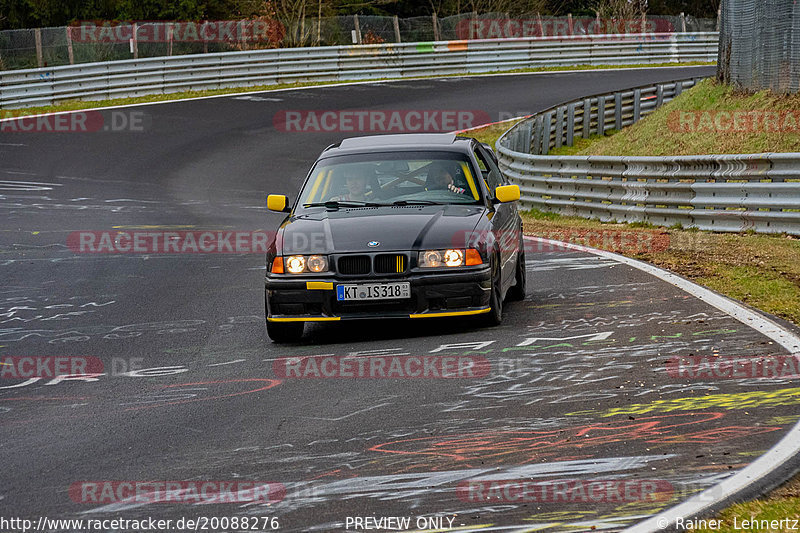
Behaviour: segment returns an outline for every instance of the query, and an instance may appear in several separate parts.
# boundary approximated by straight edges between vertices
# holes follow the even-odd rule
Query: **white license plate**
[[[394,299],[406,299],[410,298],[410,282],[396,282],[394,283],[379,283],[369,284],[337,285],[337,301],[377,300]]]

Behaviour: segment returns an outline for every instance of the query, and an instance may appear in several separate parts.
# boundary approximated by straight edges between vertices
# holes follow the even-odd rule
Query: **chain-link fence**
[[[800,88],[800,0],[723,0],[720,21],[720,43],[718,63],[718,78],[723,82],[748,90],[771,89],[778,92],[798,92]]]
[[[535,15],[528,17],[511,18],[501,13],[467,14],[439,18],[435,16],[404,18],[376,16],[346,16],[315,18],[282,21],[263,19],[240,21],[171,22],[127,22],[119,23],[87,21],[64,27],[0,31],[0,70],[20,69],[138,58],[285,47],[434,41],[607,34],[651,32],[699,32],[716,30],[716,19],[696,19],[690,16],[649,16],[644,19],[627,20],[584,17],[548,17]]]

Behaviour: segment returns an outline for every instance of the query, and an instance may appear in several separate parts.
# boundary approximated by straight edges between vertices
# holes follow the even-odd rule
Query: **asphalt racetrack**
[[[316,88],[126,108],[115,112],[138,113],[143,131],[99,131],[92,133],[0,132],[0,357],[93,357],[103,365],[93,376],[74,379],[4,375],[0,382],[0,508],[3,516],[57,519],[277,518],[277,522],[206,523],[208,530],[365,531],[383,517],[409,517],[408,530],[546,531],[621,530],[740,471],[779,440],[796,423],[800,391],[789,379],[733,379],[676,373],[670,362],[682,356],[782,356],[787,352],[754,329],[672,285],[611,259],[529,240],[527,299],[506,305],[502,327],[483,329],[464,319],[328,324],[308,326],[303,344],[275,345],[265,336],[263,291],[264,257],[260,254],[81,254],[67,246],[72,232],[123,229],[273,231],[282,218],[263,209],[267,193],[294,194],[321,149],[351,133],[277,131],[273,117],[288,110],[477,110],[494,120],[536,111],[576,97],[695,74],[711,75],[711,67],[433,79]],[[454,357],[489,365],[475,375],[405,379],[283,377],[277,370],[285,357],[352,355],[357,358]],[[271,488],[267,499],[197,503],[186,482],[245,482]],[[160,481],[184,482],[174,502],[118,498],[120,485]],[[74,524],[61,530],[87,530]]]

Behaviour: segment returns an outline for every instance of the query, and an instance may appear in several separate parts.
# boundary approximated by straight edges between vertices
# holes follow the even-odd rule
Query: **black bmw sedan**
[[[525,264],[521,222],[515,202],[520,198],[519,187],[508,183],[499,170],[492,149],[476,140],[449,134],[407,134],[349,138],[324,150],[310,171],[293,206],[285,195],[269,195],[266,207],[287,214],[268,249],[265,284],[266,323],[269,336],[275,342],[296,341],[302,336],[305,322],[384,318],[421,319],[473,315],[487,326],[501,323],[504,298],[523,300],[525,293]]]

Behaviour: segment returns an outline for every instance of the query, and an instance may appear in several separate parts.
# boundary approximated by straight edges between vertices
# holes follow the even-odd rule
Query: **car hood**
[[[487,213],[486,207],[474,205],[438,205],[434,206],[400,206],[328,210],[322,209],[290,218],[282,225],[280,236],[283,254],[318,254],[391,251],[444,248],[463,245],[466,234],[474,229]]]

